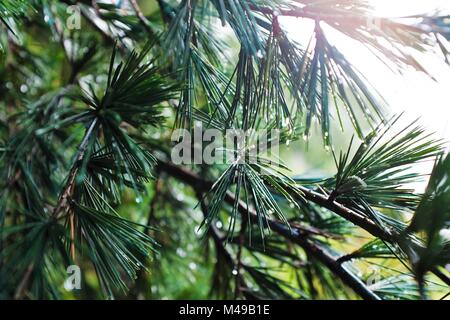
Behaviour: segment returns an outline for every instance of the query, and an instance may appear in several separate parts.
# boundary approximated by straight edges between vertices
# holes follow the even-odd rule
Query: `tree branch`
[[[59,218],[60,216],[58,215],[65,206],[67,205],[69,197],[71,196],[74,184],[75,179],[79,169],[80,165],[85,153],[93,132],[94,132],[98,122],[97,118],[95,118],[90,124],[78,149],[78,153],[74,164],[71,169],[66,183],[59,197],[58,203],[57,203],[52,214],[54,217]]]
[[[268,226],[274,231],[280,235],[288,239],[302,248],[325,265],[338,276],[345,283],[364,299],[373,300],[380,300],[380,298],[375,294],[359,279],[346,269],[331,255],[312,241],[307,240],[308,234],[297,228],[291,228],[280,222],[268,219]],[[196,190],[207,190],[211,187],[212,183],[206,181],[194,173],[166,162],[159,162],[159,167],[170,175],[190,185]],[[240,199],[238,205],[239,212],[245,214],[250,213],[250,218],[252,223],[257,223],[258,219],[256,212],[250,208]],[[231,192],[227,192],[225,199],[226,202],[232,205],[235,203],[235,197]]]
[[[297,200],[302,201],[305,199],[314,203],[331,211],[349,221],[368,232],[372,235],[389,243],[397,243],[398,238],[400,235],[391,230],[390,232],[381,228],[368,218],[362,213],[352,209],[350,209],[335,201],[330,201],[328,197],[302,186],[297,186],[302,193],[303,199],[297,192],[291,192],[291,195]],[[199,186],[208,191],[213,184],[200,178],[196,174],[185,169],[163,161],[159,161],[161,168],[173,176],[193,186]],[[450,278],[438,269],[434,267],[431,272],[447,285],[450,286]]]
[[[144,28],[150,36],[155,36],[154,32],[153,31],[150,26],[149,22],[141,10],[136,0],[129,0],[130,3],[137,16]]]
[[[229,251],[224,246],[222,237],[220,237],[219,232],[215,226],[211,226],[208,231],[209,234],[212,238],[214,242],[217,252],[223,256],[228,264],[232,269],[239,268],[240,261],[239,258],[234,259]],[[236,280],[236,289],[235,287],[236,292],[240,292],[243,289],[249,291],[249,289],[239,269],[237,269]],[[205,218],[207,215],[207,204],[204,198],[203,190],[196,190],[196,195],[200,202],[200,207]]]

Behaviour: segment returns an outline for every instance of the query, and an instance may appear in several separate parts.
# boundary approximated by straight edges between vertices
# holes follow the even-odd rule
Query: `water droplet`
[[[193,262],[190,262],[189,264],[189,268],[192,270],[196,270],[197,268],[197,264]]]
[[[238,275],[238,271],[236,268],[232,270],[232,274],[235,276]]]
[[[186,252],[181,248],[177,248],[176,253],[178,256],[182,257],[186,257]]]
[[[177,200],[181,202],[184,201],[184,195],[181,193],[179,193],[175,196]]]
[[[441,229],[439,233],[440,236],[446,241],[450,241],[450,229]]]

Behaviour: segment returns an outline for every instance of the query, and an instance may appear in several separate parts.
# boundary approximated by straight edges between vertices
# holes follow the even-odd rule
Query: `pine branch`
[[[281,222],[267,219],[268,226],[277,233],[297,244],[327,266],[331,270],[345,283],[363,298],[371,300],[379,300],[379,297],[371,291],[356,277],[347,270],[334,258],[317,245],[312,242],[305,239],[306,234],[294,228],[290,228]],[[166,162],[159,162],[159,167],[170,175],[188,184],[197,190],[208,190],[212,185],[212,183],[207,182],[196,174]],[[251,223],[258,223],[258,217],[256,213],[246,205],[243,201],[239,200],[238,205],[239,212],[245,216],[250,213]],[[233,206],[236,200],[231,192],[227,192],[225,199],[226,202]]]
[[[98,119],[94,118],[88,127],[86,131],[83,139],[79,146],[77,155],[76,159],[68,176],[67,181],[65,185],[60,194],[58,202],[54,209],[52,215],[57,219],[61,217],[61,212],[65,207],[69,205],[71,195],[72,195],[75,179],[79,169],[83,161],[84,156],[87,148],[94,132],[97,126]]]
[[[97,123],[97,119],[94,119],[87,129],[84,137],[78,148],[78,152],[76,159],[68,176],[67,181],[60,194],[59,199],[53,211],[52,215],[55,219],[59,219],[62,215],[61,211],[62,212],[68,212],[70,204],[70,199],[72,195],[74,183],[76,176],[85,153],[90,139],[95,128]],[[30,277],[34,271],[34,265],[32,262],[27,268],[26,272],[23,276],[21,281],[17,288],[16,292],[14,296],[15,299],[20,299],[23,295],[26,289],[29,284]],[[74,251],[73,234],[71,231],[71,238],[72,242],[71,244],[71,248],[72,258],[74,255]],[[73,225],[71,225],[71,230],[73,229]]]
[[[307,200],[331,211],[360,227],[372,235],[389,243],[396,244],[400,240],[402,235],[394,230],[386,230],[380,227],[368,218],[363,213],[353,209],[350,209],[335,201],[330,201],[328,197],[302,186],[297,186],[302,193],[303,200],[297,193],[291,195],[299,201]],[[194,188],[207,191],[212,187],[212,183],[205,180],[188,170],[160,160],[157,164],[160,168],[174,177],[186,183]],[[339,265],[344,261],[327,256],[321,249],[316,249],[308,243],[303,244],[310,250],[316,250],[317,254],[320,255],[320,260],[332,269],[335,265]],[[435,267],[430,271],[433,273],[448,286],[450,286],[450,278]],[[289,227],[281,223],[268,220],[275,225],[270,227],[281,232],[286,232],[284,235],[289,235],[284,229]],[[234,195],[227,191],[225,201],[233,206],[235,202]],[[294,225],[291,229],[303,235],[309,235],[304,229],[296,229]],[[239,209],[247,213],[246,205],[239,201]],[[336,270],[343,275],[347,273],[339,268]],[[413,249],[419,249],[420,244],[415,243]],[[359,287],[357,283],[354,283],[355,287]]]
[[[342,129],[341,113],[346,112],[355,130],[364,141],[354,155],[350,146],[347,153],[336,159],[336,176],[313,181],[292,179],[265,159],[252,165],[231,165],[215,182],[184,168],[160,160],[157,168],[180,182],[185,187],[191,186],[199,199],[207,232],[216,249],[218,264],[237,271],[236,279],[219,271],[229,288],[235,282],[235,296],[251,297],[254,283],[266,297],[290,298],[294,292],[310,299],[328,295],[339,299],[350,291],[336,291],[346,285],[366,300],[395,295],[405,298],[424,298],[433,287],[426,275],[432,273],[450,287],[450,278],[443,267],[449,262],[450,243],[445,236],[448,226],[448,196],[438,192],[448,175],[446,169],[424,195],[404,187],[422,176],[408,171],[409,167],[435,156],[440,146],[419,128],[374,149],[363,134],[360,118],[372,126],[385,116],[385,102],[365,78],[327,38],[328,27],[368,48],[377,57],[397,71],[409,66],[426,73],[414,55],[439,47],[448,63],[449,17],[418,15],[415,23],[389,18],[377,19],[366,1],[303,1],[300,6],[293,1],[203,0],[157,1],[162,18],[155,24],[142,11],[137,0],[110,3],[90,0],[60,0],[52,3],[20,0],[0,0],[0,29],[7,28],[6,66],[0,69],[0,77],[5,80],[0,89],[5,95],[0,126],[2,144],[0,148],[1,176],[10,188],[0,193],[0,295],[23,297],[53,297],[58,291],[54,272],[73,260],[76,250],[94,266],[101,289],[111,298],[118,288],[126,292],[129,282],[144,271],[142,262],[155,243],[149,236],[153,217],[163,205],[157,195],[161,180],[155,183],[155,195],[150,203],[147,228],[123,218],[116,206],[127,199],[122,192],[126,187],[144,193],[156,162],[150,150],[167,148],[166,139],[153,138],[156,145],[146,149],[136,137],[138,131],[153,136],[153,127],[163,122],[162,106],[173,105],[178,113],[168,121],[191,126],[193,118],[220,130],[228,128],[251,129],[284,128],[281,144],[296,138],[300,132],[306,140],[316,123],[320,126],[325,149],[332,149],[332,99]],[[407,271],[408,284],[396,276],[384,279],[379,286],[367,286],[349,268],[353,259],[397,259]],[[115,67],[115,49],[107,76],[89,69],[93,54],[100,67],[107,63],[102,52],[115,42],[124,55],[149,37],[155,38],[163,54],[145,63],[150,46],[139,56],[134,50],[128,59]],[[294,17],[316,22],[309,44],[297,43],[284,32],[280,17]],[[351,232],[354,225],[366,231],[375,239],[338,258],[328,245],[359,235]],[[37,97],[65,82],[67,73],[69,83],[83,90],[82,96],[63,95],[49,101]],[[88,26],[81,31],[71,29],[63,23],[67,6],[77,4]],[[297,275],[298,290],[275,275],[272,264],[262,265],[275,260]],[[39,34],[38,45],[50,30],[53,37],[44,51],[49,57],[39,56],[25,39]],[[160,73],[167,68],[181,75],[178,87]],[[225,237],[215,222],[223,222],[225,212],[231,220]],[[190,203],[178,199],[166,205],[174,211]],[[104,38],[103,48],[81,40]],[[221,35],[217,22],[230,28],[234,34]],[[223,167],[208,166],[202,173],[214,174]],[[413,210],[415,215],[410,226],[402,221]],[[37,14],[26,16],[25,28],[20,26],[23,15],[35,9]],[[54,40],[59,40],[63,50],[53,53]],[[167,31],[164,43],[155,35],[162,29]],[[170,220],[176,213],[168,210],[162,219]],[[260,262],[256,268],[247,263],[247,258]],[[262,238],[252,237],[251,231],[259,229]],[[320,291],[315,288],[316,279],[322,282]],[[66,154],[74,154],[68,164]],[[223,42],[230,36],[236,41]],[[38,102],[22,105],[27,100]],[[419,281],[419,291],[413,277]],[[370,25],[375,18],[377,26]]]

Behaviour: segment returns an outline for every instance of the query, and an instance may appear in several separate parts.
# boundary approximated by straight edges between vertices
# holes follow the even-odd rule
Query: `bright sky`
[[[354,46],[350,46],[348,52],[352,56],[360,71],[368,75],[367,76],[386,99],[391,107],[392,112],[404,112],[403,122],[410,121],[420,117],[420,123],[431,131],[435,132],[437,136],[450,142],[450,72],[450,67],[444,61],[443,56],[430,54],[422,55],[419,60],[435,79],[435,80],[420,72],[411,69],[400,75],[395,75],[384,67],[380,62],[367,58],[367,55],[358,55],[358,50],[354,50]],[[450,13],[450,0],[372,0],[378,15],[394,17],[432,12],[439,10],[446,13]],[[415,165],[414,171],[429,173],[432,169],[432,162]],[[423,182],[412,185],[417,191],[423,191],[427,183]],[[450,143],[446,146],[450,151]]]
[[[382,63],[356,42],[338,34],[334,34],[329,40],[333,42],[382,95],[389,104],[391,112],[395,114],[405,111],[403,118],[405,122],[420,118],[420,122],[430,130],[436,132],[437,135],[450,141],[450,67],[445,64],[442,54],[436,49],[436,54],[419,55],[418,59],[435,79],[433,80],[425,74],[412,69],[406,71],[402,74],[394,74]],[[425,12],[434,12],[439,9],[445,12],[450,12],[450,0],[371,0],[378,15],[383,16],[395,17],[419,14]],[[311,35],[304,32],[305,28],[313,30],[313,24],[304,25],[306,20],[299,20],[292,17],[283,22],[290,32],[291,36],[301,43],[306,43]],[[302,32],[298,32],[301,28]]]
[[[435,132],[437,138],[441,138],[450,142],[450,67],[445,62],[441,52],[422,54],[417,58],[433,77],[435,80],[424,74],[413,69],[407,70],[401,74],[395,74],[354,40],[335,32],[326,29],[330,41],[339,48],[348,59],[370,82],[388,102],[392,115],[404,112],[401,122],[405,125],[418,118],[421,125],[425,127],[431,132]],[[371,0],[378,15],[388,17],[399,17],[431,12],[441,11],[445,13],[450,13],[450,0]],[[314,28],[314,23],[305,19],[285,18],[281,21],[291,37],[297,41],[306,44]],[[294,161],[288,163],[297,173],[307,173],[308,164],[296,156]],[[414,171],[428,174],[432,171],[433,161],[415,165]],[[426,181],[412,185],[417,191],[423,191],[426,185]],[[397,123],[399,130],[402,124]],[[447,143],[448,148],[450,151],[450,143]]]
[[[450,4],[448,0],[369,0],[375,8],[379,15],[392,17],[419,14],[425,12],[429,12],[435,10],[450,10]]]
[[[410,70],[402,75],[394,75],[376,62],[368,62],[365,57],[355,57],[355,62],[362,72],[366,72],[368,76],[386,97],[394,112],[405,110],[405,116],[412,118],[421,117],[422,123],[430,129],[450,141],[450,67],[446,65],[441,56],[429,54],[422,56],[420,60],[437,81],[415,70]],[[371,0],[377,13],[383,16],[398,16],[411,15],[440,10],[446,13],[450,12],[450,0]]]

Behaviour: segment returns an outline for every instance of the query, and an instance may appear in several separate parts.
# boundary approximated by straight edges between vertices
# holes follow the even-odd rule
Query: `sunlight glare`
[[[448,11],[450,6],[450,5],[448,0],[369,0],[370,3],[374,8],[376,14],[381,16],[388,17],[396,17],[413,15],[432,12],[441,10],[444,11]]]
[[[331,28],[325,26],[328,40],[340,50],[352,65],[357,68],[381,95],[387,101],[389,114],[396,115],[403,113],[400,121],[404,126],[419,118],[418,123],[436,134],[435,138],[442,138],[445,142],[450,142],[450,67],[446,64],[440,51],[436,48],[435,53],[417,54],[417,59],[433,77],[427,75],[412,68],[405,69],[400,73],[394,73],[368,51],[364,46]],[[376,15],[387,17],[399,17],[427,13],[432,14],[438,11],[445,13],[450,13],[450,0],[371,0]],[[283,25],[292,39],[303,45],[307,44],[314,30],[314,22],[307,19],[285,18]],[[432,162],[416,164],[415,171],[426,173],[431,172]],[[413,186],[418,192],[425,188],[425,183],[418,183]],[[445,144],[450,151],[450,143]]]

